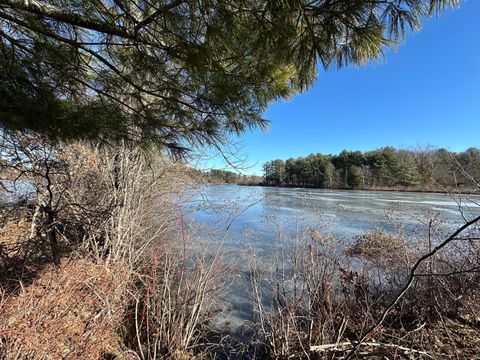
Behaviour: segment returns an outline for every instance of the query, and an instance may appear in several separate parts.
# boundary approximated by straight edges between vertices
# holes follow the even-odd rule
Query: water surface
[[[225,299],[226,305],[220,316],[220,321],[227,325],[234,334],[242,331],[242,325],[252,319],[252,310],[249,299],[248,280],[248,267],[243,257],[246,247],[252,247],[266,262],[278,246],[278,238],[274,233],[281,228],[288,232],[299,226],[312,226],[350,242],[357,235],[372,230],[381,230],[394,233],[401,231],[410,236],[421,236],[425,234],[429,220],[435,218],[447,233],[450,229],[464,222],[463,217],[470,218],[480,213],[480,197],[431,193],[381,192],[368,191],[311,189],[227,185],[210,185],[198,190],[193,196],[187,207],[188,217],[204,227],[206,233],[214,246],[220,246],[227,261],[238,268],[237,278],[233,283]]]

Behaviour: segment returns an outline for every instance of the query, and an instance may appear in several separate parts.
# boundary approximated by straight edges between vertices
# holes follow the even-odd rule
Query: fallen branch
[[[371,342],[363,342],[359,344],[354,347],[351,342],[345,342],[341,343],[338,343],[310,346],[310,352],[318,352],[341,351],[346,351],[354,349],[359,349],[360,347],[381,348],[388,348],[402,351],[403,352],[421,355],[431,357],[427,352],[413,349],[398,345],[394,344],[383,343]]]

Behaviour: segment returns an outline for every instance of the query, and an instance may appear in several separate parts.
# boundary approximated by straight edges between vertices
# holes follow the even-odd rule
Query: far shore
[[[352,191],[383,192],[399,192],[420,193],[447,194],[454,194],[458,195],[462,194],[473,195],[480,195],[480,193],[478,193],[478,189],[455,189],[435,190],[412,188],[347,188],[326,188],[311,186],[303,186],[283,184],[279,185],[270,184],[262,183],[222,183],[225,184],[229,184],[243,186],[275,187],[286,188],[309,189],[334,190],[343,191]]]

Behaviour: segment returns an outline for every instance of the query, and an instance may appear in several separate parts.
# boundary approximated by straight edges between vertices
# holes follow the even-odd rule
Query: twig
[[[416,272],[417,270],[423,262],[430,258],[451,242],[455,240],[456,237],[466,229],[479,221],[480,221],[480,216],[478,216],[467,222],[460,227],[446,239],[430,251],[418,259],[410,270],[408,281],[403,287],[399,293],[386,309],[383,312],[381,316],[360,338],[354,347],[347,355],[345,359],[350,359],[358,350],[367,337],[381,325],[385,320],[388,314],[410,288],[416,276]]]
[[[394,344],[383,343],[371,342],[361,342],[352,349],[358,350],[359,347],[363,347],[386,348],[391,348],[396,350],[400,350],[405,352],[419,354],[431,357],[427,352],[413,349],[398,345]],[[319,345],[310,347],[310,351],[315,352],[342,351],[348,351],[353,344],[350,342],[344,342],[342,343],[338,343]]]

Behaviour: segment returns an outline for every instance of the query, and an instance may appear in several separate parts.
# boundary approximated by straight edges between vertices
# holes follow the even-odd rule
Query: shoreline
[[[414,193],[420,193],[441,194],[446,195],[450,194],[461,195],[480,195],[480,193],[475,193],[475,189],[465,189],[465,191],[442,190],[430,190],[399,188],[326,188],[311,186],[285,185],[275,185],[259,183],[254,184],[242,183],[225,183],[216,185],[229,185],[248,186],[252,186],[280,188],[286,188],[309,189],[329,190],[344,191],[354,191],[377,192],[391,192]]]

